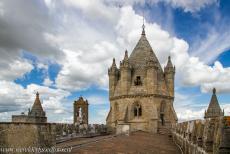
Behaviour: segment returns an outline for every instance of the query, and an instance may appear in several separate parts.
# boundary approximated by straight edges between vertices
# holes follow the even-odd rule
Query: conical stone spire
[[[166,73],[169,72],[175,72],[175,68],[172,63],[171,58],[169,55],[168,60],[166,67],[165,66],[164,70]]]
[[[169,55],[168,60],[166,67],[167,68],[173,68],[173,65],[171,61],[171,57]]]
[[[128,51],[126,49],[125,53],[124,60],[128,60]]]
[[[213,92],[210,103],[206,112],[205,113],[205,118],[212,118],[219,117],[224,115],[223,112],[222,112],[219,104],[218,101],[216,94],[216,90],[217,89],[213,88]]]
[[[38,91],[36,94],[36,98],[33,105],[30,113],[28,114],[33,115],[40,116],[44,116],[45,113],[44,113],[41,103],[39,96],[39,95]]]
[[[128,51],[126,49],[124,58],[120,63],[120,67],[123,68],[130,68],[128,55]]]
[[[129,58],[129,62],[132,67],[137,69],[140,68],[145,68],[147,63],[148,63],[149,59],[151,59],[155,62],[157,67],[161,69],[159,70],[163,72],[160,64],[151,46],[146,37],[145,32],[144,26],[143,25],[142,32],[141,36],[138,42],[132,52]]]
[[[113,58],[112,66],[111,67],[117,68],[115,60],[115,58]]]

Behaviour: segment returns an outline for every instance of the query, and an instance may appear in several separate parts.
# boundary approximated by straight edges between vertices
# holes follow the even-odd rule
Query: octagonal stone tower
[[[110,110],[106,119],[106,122],[109,129],[114,132],[120,133],[126,129],[130,131],[135,131],[140,130],[155,133],[162,129],[170,129],[177,121],[177,116],[174,110],[173,104],[174,98],[174,82],[175,68],[172,63],[170,57],[168,58],[168,62],[166,66],[163,70],[155,54],[146,37],[145,32],[144,25],[143,27],[142,34],[136,46],[129,57],[126,50],[124,58],[120,63],[119,69],[116,65],[115,59],[113,59],[112,66],[108,69],[109,81],[109,88]]]

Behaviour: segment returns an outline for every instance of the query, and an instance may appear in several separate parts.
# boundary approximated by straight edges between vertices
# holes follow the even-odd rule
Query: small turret
[[[128,52],[126,49],[124,58],[120,64],[121,78],[121,91],[122,95],[126,95],[128,92],[128,90],[131,84],[131,68],[129,62]]]
[[[148,93],[152,93],[150,94],[156,93],[157,87],[157,83],[158,77],[157,79],[158,74],[158,70],[157,61],[155,61],[152,55],[152,54],[154,53],[150,54],[151,56],[150,55],[147,59],[146,66],[147,75],[146,76],[147,86],[146,84]]]
[[[169,91],[170,96],[174,97],[174,83],[175,69],[175,65],[174,67],[171,61],[171,57],[169,55],[168,60],[166,67],[164,68],[164,72],[167,86]]]
[[[114,92],[118,79],[118,75],[119,71],[118,73],[118,67],[117,69],[115,58],[113,58],[113,61],[111,66],[108,70],[109,80],[109,93],[110,97],[113,96]]]
[[[108,74],[110,75],[111,73],[115,73],[117,69],[116,62],[115,63],[115,58],[113,58],[113,61],[111,66],[108,70]]]
[[[217,117],[224,116],[224,110],[223,113],[218,102],[218,100],[216,94],[216,90],[217,89],[213,88],[213,92],[211,100],[207,110],[205,113],[204,119],[205,118],[213,118]]]
[[[37,116],[40,117],[38,116],[42,117],[45,116],[45,112],[43,110],[39,96],[39,95],[38,91],[36,94],[36,98],[33,105],[31,110],[28,114],[32,116]]]
[[[126,49],[124,59],[123,59],[121,63],[120,61],[120,67],[123,68],[121,67],[125,68],[129,68],[130,67],[129,62],[128,56],[128,52]]]
[[[168,61],[166,67],[164,68],[164,72],[168,72],[167,73],[171,72],[175,73],[175,66],[173,66],[170,55],[168,58]]]

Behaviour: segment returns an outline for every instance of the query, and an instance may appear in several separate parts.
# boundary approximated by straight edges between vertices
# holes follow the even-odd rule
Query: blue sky
[[[42,101],[50,122],[72,122],[73,102],[81,95],[90,102],[90,123],[104,123],[109,110],[108,89],[108,80],[107,71],[112,62],[112,57],[116,58],[117,65],[124,55],[126,48],[131,53],[140,36],[143,16],[144,15],[147,37],[162,66],[166,64],[167,57],[171,55],[173,63],[176,67],[175,98],[174,106],[180,121],[201,118],[210,101],[212,88],[216,86],[220,105],[228,116],[230,113],[230,31],[229,27],[230,21],[230,1],[206,0],[192,1],[170,0],[148,0],[144,2],[140,0],[131,1],[99,0],[92,1],[86,0],[68,0],[62,1],[48,0],[30,1],[20,0],[16,2],[12,0],[2,0],[0,4],[0,94],[0,121],[11,121],[11,114],[19,114],[28,110],[32,106],[36,90],[40,92]]]

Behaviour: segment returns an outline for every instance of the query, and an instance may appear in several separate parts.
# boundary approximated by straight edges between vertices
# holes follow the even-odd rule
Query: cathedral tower
[[[129,131],[134,131],[139,130],[156,133],[158,131],[162,128],[171,128],[177,121],[177,117],[173,107],[174,95],[174,82],[175,68],[172,63],[170,57],[168,58],[168,62],[166,66],[163,70],[154,52],[147,39],[145,32],[144,25],[143,27],[141,37],[129,57],[127,50],[124,54],[124,59],[120,63],[119,69],[116,65],[114,58],[112,64],[108,71],[109,79],[109,88],[110,110],[106,120],[108,128],[112,131],[119,133],[125,128],[129,128]]]

